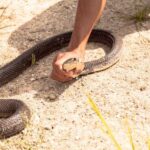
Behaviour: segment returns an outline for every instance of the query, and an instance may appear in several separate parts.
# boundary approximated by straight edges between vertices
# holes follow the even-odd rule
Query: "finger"
[[[66,82],[72,80],[74,78],[60,78],[56,76],[53,76],[52,79],[60,82]]]
[[[60,74],[59,74],[55,71],[53,72],[52,72],[50,77],[55,80],[63,80],[65,77],[66,79],[66,77]]]
[[[53,71],[50,77],[55,80],[62,82],[68,81],[73,79],[65,76],[66,75],[59,74],[59,73],[55,71],[54,73]]]
[[[55,63],[58,63],[60,65],[61,64],[62,65],[68,60],[72,58],[74,58],[79,59],[74,56],[72,56],[72,54],[68,52],[66,54],[65,52],[62,56],[61,54],[61,57],[59,57],[57,62]]]
[[[65,52],[61,52],[57,54],[53,60],[53,64],[52,62],[53,66],[55,66],[55,63],[62,64],[58,61],[63,57],[64,53]]]
[[[73,77],[74,73],[74,71],[73,70],[68,72],[64,71],[62,67],[59,65],[57,65],[54,67],[56,72],[57,72],[57,74],[68,77]]]

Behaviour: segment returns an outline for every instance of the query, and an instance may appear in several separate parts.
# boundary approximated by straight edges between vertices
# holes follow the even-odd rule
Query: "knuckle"
[[[61,52],[57,54],[57,57],[62,57],[63,55],[63,53]]]
[[[71,74],[66,74],[67,77],[72,78],[74,77],[74,74],[70,73]]]
[[[54,65],[57,66],[60,64],[56,61],[55,63],[54,61]]]
[[[53,66],[57,67],[61,66],[60,65],[59,61],[55,61],[53,64]]]

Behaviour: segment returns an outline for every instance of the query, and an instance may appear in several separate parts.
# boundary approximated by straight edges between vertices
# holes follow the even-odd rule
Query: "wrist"
[[[69,47],[67,49],[68,52],[72,52],[76,54],[75,55],[82,57],[84,57],[85,51],[86,50],[80,47],[75,48]]]
[[[69,44],[68,49],[67,47],[67,51],[72,52],[78,53],[79,54],[83,54],[84,56],[85,50],[85,45],[81,44],[81,45],[76,46],[72,44]]]
[[[77,48],[73,48],[68,46],[67,50],[66,51],[71,53],[72,54],[73,58],[77,58],[81,61],[85,60],[84,59],[85,54],[85,50],[84,50],[79,47]]]

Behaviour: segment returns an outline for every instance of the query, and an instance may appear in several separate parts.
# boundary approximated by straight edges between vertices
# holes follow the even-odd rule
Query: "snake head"
[[[67,60],[63,63],[63,70],[67,71],[67,72],[75,69],[80,70],[80,68],[83,68],[84,64],[85,63],[81,62],[78,58],[71,58]]]

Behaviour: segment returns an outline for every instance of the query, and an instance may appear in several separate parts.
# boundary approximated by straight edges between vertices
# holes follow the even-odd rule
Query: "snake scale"
[[[0,68],[0,87],[1,87],[15,78],[30,66],[31,66],[33,62],[32,63],[33,56],[35,57],[36,61],[37,61],[45,56],[63,48],[67,46],[69,43],[71,37],[72,31],[68,32],[51,37],[37,44],[20,55],[9,63]],[[30,111],[26,104],[23,102],[19,100],[13,99],[0,99],[0,138],[6,138],[16,134],[23,130],[25,127],[30,118]],[[96,42],[101,43],[108,46],[110,50],[105,50],[105,56],[99,59],[93,61],[87,62],[85,62],[85,67],[80,76],[86,75],[95,72],[104,70],[110,67],[116,63],[119,59],[121,50],[122,40],[113,34],[109,31],[97,29],[94,29],[91,34],[89,40],[89,42]]]

